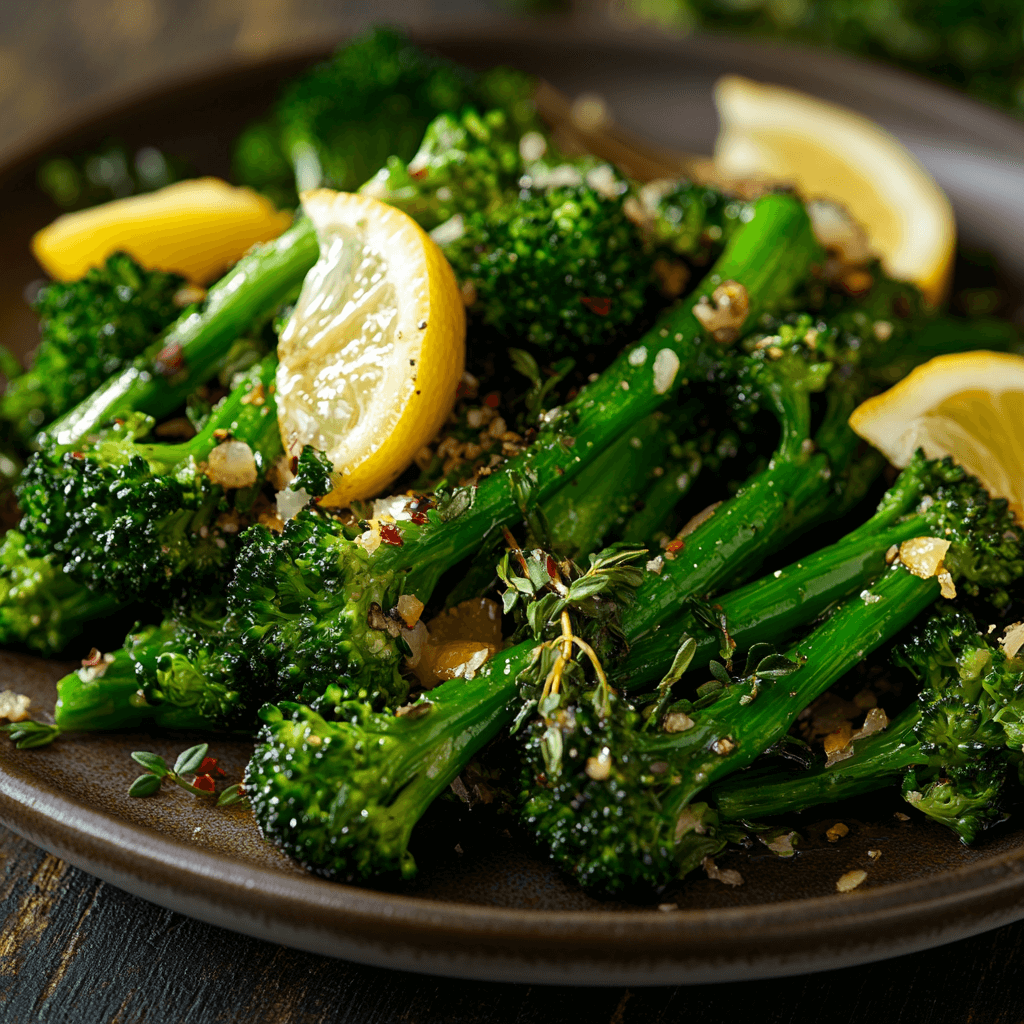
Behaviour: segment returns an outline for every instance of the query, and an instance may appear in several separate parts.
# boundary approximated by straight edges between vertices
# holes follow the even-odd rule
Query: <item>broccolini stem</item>
[[[599,547],[619,526],[665,456],[671,440],[664,415],[656,413],[642,421],[612,444],[572,481],[526,517],[532,543],[560,557],[578,559]],[[446,607],[452,607],[465,600],[483,595],[496,579],[495,566],[505,545],[500,534],[492,543],[485,541],[458,582],[445,598]],[[673,483],[673,504],[685,494]]]
[[[630,545],[650,546],[658,530],[662,528],[674,508],[691,490],[700,471],[700,465],[696,460],[686,463],[674,461],[666,465],[664,473],[643,494],[643,507],[631,516],[622,532],[622,541]]]
[[[750,221],[739,228],[711,272],[685,301],[662,318],[658,325],[620,356],[593,384],[587,387],[541,433],[530,449],[461,497],[464,511],[454,519],[402,527],[403,546],[379,550],[376,559],[382,572],[394,568],[409,572],[405,589],[423,597],[431,592],[443,570],[475,550],[482,532],[509,524],[522,516],[524,506],[542,502],[568,482],[627,429],[660,407],[678,388],[687,386],[698,352],[711,343],[692,309],[700,301],[712,302],[712,294],[723,282],[735,281],[744,287],[749,308],[744,324],[752,324],[763,312],[777,308],[807,277],[811,266],[822,256],[801,203],[789,194],[772,194],[757,201]]]
[[[136,728],[153,720],[153,710],[139,694],[139,683],[136,677],[135,666],[127,651],[121,649],[111,655],[112,660],[104,662],[94,668],[87,667],[73,671],[59,681],[55,718],[62,730],[69,731],[81,729],[89,731]],[[170,637],[172,630],[155,630],[147,639],[154,644]]]
[[[749,480],[745,486],[686,537],[675,542],[681,546],[676,550],[667,549],[668,558],[660,574],[649,574],[637,592],[637,601],[623,612],[623,628],[630,636],[641,636],[676,610],[687,597],[709,593],[733,574],[753,574],[785,526],[788,508],[794,503],[799,508],[803,505],[793,499],[807,481],[815,489],[829,488],[828,464],[823,455],[804,455],[801,447],[809,432],[810,418],[809,395],[798,388],[787,392],[781,417],[783,436],[769,467]]]
[[[270,463],[282,450],[273,392],[278,361],[276,355],[269,355],[245,375],[246,379],[229,394],[211,414],[203,429],[187,442],[180,444],[137,444],[139,454],[160,471],[168,471],[191,458],[197,463],[206,461],[213,449],[229,438],[246,442],[253,450],[259,468],[265,472]]]
[[[758,642],[776,642],[822,614],[830,605],[877,578],[886,569],[886,553],[892,547],[929,529],[919,517],[904,518],[920,498],[923,488],[919,474],[903,473],[883,498],[875,515],[836,543],[770,575],[715,599],[714,610],[724,617],[730,638],[741,652]],[[723,638],[720,630],[709,629],[695,612],[683,612],[677,619],[661,618],[660,627],[639,637],[624,660],[613,670],[613,682],[633,691],[656,682],[669,667],[684,636],[692,637],[697,644],[688,671],[704,666],[719,653]]]
[[[792,673],[775,679],[745,680],[728,687],[711,707],[693,713],[694,727],[679,733],[645,734],[645,754],[670,756],[679,781],[665,796],[664,805],[671,814],[682,810],[696,794],[718,779],[749,764],[765,749],[785,735],[800,711],[873,650],[903,628],[940,595],[936,578],[921,579],[899,566],[890,571],[862,595],[849,598],[821,627],[787,651],[787,656],[799,666]]]
[[[729,779],[712,789],[712,796],[721,817],[728,820],[753,819],[798,811],[823,803],[832,803],[882,789],[897,786],[906,767],[927,763],[913,732],[921,716],[920,707],[915,703],[906,709],[882,731],[854,742],[854,755],[827,767],[821,765],[805,771],[752,771]]]
[[[270,312],[299,286],[320,255],[316,233],[310,221],[302,219],[277,239],[247,255],[210,289],[202,311],[184,314],[141,359],[106,382],[89,397],[48,427],[44,434],[59,446],[70,448],[103,423],[140,411],[159,418],[169,413],[213,373],[219,356],[259,317]]]
[[[600,547],[604,538],[628,513],[650,479],[655,468],[663,462],[672,438],[664,416],[654,413],[626,432],[565,487],[555,493],[542,507],[547,536],[532,538],[542,547],[561,557],[577,559]]]

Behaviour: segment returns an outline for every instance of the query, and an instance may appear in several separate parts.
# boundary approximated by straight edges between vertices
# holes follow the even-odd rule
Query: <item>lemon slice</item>
[[[949,201],[930,175],[896,139],[870,120],[839,106],[781,87],[757,83],[737,76],[725,76],[715,86],[715,100],[722,126],[715,147],[715,164],[725,176],[739,178],[757,177],[792,183],[805,199],[830,199],[842,205],[866,233],[870,247],[893,278],[914,281],[931,302],[940,303],[948,287],[955,247],[955,222]]]
[[[252,245],[278,237],[291,223],[291,213],[278,212],[270,201],[250,189],[234,187],[217,178],[199,178],[175,183],[152,193],[130,197],[62,216],[32,237],[32,252],[42,267],[56,280],[76,280],[92,267],[100,266],[114,251],[125,251],[144,267],[183,275],[194,283],[205,284],[222,276]]]
[[[417,452],[434,437],[453,407],[465,359],[465,309],[455,277],[440,249],[408,215],[370,197],[321,189],[302,194],[302,206],[316,228],[322,255],[307,277],[292,316],[280,334],[276,397],[282,438],[288,454],[298,455],[305,444],[311,444],[332,459],[336,474],[335,488],[323,503],[337,506],[381,493],[410,463]]]
[[[922,365],[889,390],[862,403],[848,421],[855,432],[878,448],[895,466],[905,467],[919,446],[930,459],[948,455],[969,472],[978,477],[992,496],[1006,498],[1019,521],[1024,524],[1024,357],[1005,353],[979,351],[939,356]]]

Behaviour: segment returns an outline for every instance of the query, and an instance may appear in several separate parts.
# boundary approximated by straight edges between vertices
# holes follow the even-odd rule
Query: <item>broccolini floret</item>
[[[466,103],[502,103],[514,112],[528,100],[531,87],[526,76],[511,72],[490,72],[482,76],[415,47],[403,34],[391,29],[377,27],[342,47],[332,59],[315,67],[286,88],[269,119],[248,128],[235,145],[234,171],[242,182],[267,193],[281,206],[295,206],[297,191],[322,185],[351,192],[394,156],[407,161],[415,152],[430,121],[440,113],[461,109]]]
[[[49,442],[29,462],[16,489],[23,516],[20,527],[29,553],[60,559],[68,576],[92,590],[129,600],[160,600],[204,585],[216,574],[225,570],[237,546],[237,537],[259,492],[260,481],[281,450],[272,391],[277,358],[269,357],[249,372],[213,414],[203,430],[190,441],[175,445],[145,443],[142,439],[152,425],[152,418],[137,416],[116,424],[71,452]]]
[[[517,199],[488,212],[468,215],[462,236],[443,248],[464,288],[470,288],[470,315],[508,341],[525,340],[558,353],[581,346],[620,343],[628,338],[631,326],[644,315],[654,286],[653,253],[644,246],[633,223],[625,215],[622,196],[607,197],[586,185],[520,193]]]
[[[41,340],[30,369],[10,382],[0,404],[0,417],[13,423],[26,441],[40,429],[84,399],[110,376],[122,370],[150,346],[181,313],[181,305],[176,299],[186,282],[177,275],[142,268],[123,252],[110,256],[102,267],[91,269],[78,281],[50,283],[42,289],[32,306],[40,318]]]
[[[86,623],[114,615],[122,606],[122,601],[113,596],[99,596],[68,576],[59,562],[52,555],[34,556],[27,552],[24,535],[11,528],[0,543],[0,642],[23,645],[45,656],[58,655],[83,629]]]
[[[224,614],[223,597],[215,595],[196,604],[189,612],[172,615],[158,625],[127,636],[124,647],[70,673],[57,683],[58,699],[53,716],[59,730],[136,728],[154,725],[161,728],[233,730],[250,731],[257,706],[270,695],[253,676],[240,648],[238,634]]]

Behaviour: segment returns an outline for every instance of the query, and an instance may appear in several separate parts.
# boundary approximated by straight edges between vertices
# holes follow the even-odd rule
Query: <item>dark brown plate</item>
[[[119,734],[63,739],[51,748],[24,752],[0,742],[0,820],[47,850],[132,893],[205,921],[295,947],[389,967],[506,981],[633,985],[755,978],[856,964],[952,941],[1024,917],[1024,830],[1005,829],[970,851],[939,827],[895,817],[900,805],[886,796],[811,816],[798,827],[808,842],[787,861],[757,850],[725,856],[722,865],[740,870],[746,883],[735,890],[701,876],[668,890],[649,905],[601,902],[581,893],[520,844],[485,810],[462,813],[455,804],[432,815],[417,849],[422,874],[413,885],[384,892],[329,883],[307,876],[261,840],[245,808],[204,808],[180,790],[137,801],[125,794],[137,771],[129,752],[145,748],[173,758],[189,738]],[[890,128],[918,153],[954,199],[964,239],[996,254],[1012,285],[1024,284],[1024,126],[971,101],[897,72],[833,56],[712,38],[671,42],[654,38],[594,35],[554,38],[540,30],[517,29],[512,35],[442,36],[423,40],[469,64],[509,63],[543,74],[569,93],[602,92],[621,124],[663,146],[694,152],[709,152],[716,127],[709,89],[726,71],[790,85],[857,108]],[[21,299],[24,289],[39,274],[28,256],[27,238],[55,214],[32,184],[39,155],[116,136],[130,145],[154,144],[208,172],[226,174],[230,140],[243,124],[266,108],[279,84],[310,59],[289,58],[164,88],[68,126],[55,126],[47,146],[6,160],[0,175],[0,333],[24,352],[34,341],[35,326]],[[0,654],[1,684],[32,695],[36,714],[52,711],[54,683],[66,667],[16,655]],[[236,779],[251,749],[246,742],[216,740],[215,752]],[[868,880],[852,894],[836,895],[835,880],[853,867],[868,870]],[[852,832],[835,845],[824,840],[823,831],[841,819]]]

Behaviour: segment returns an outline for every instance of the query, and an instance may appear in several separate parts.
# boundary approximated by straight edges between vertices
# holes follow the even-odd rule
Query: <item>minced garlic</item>
[[[951,576],[943,564],[943,560],[950,546],[950,541],[933,537],[917,537],[903,542],[899,549],[900,562],[913,574],[924,579],[937,577],[940,584],[940,591],[943,597],[950,599],[956,597],[956,590]]]
[[[26,720],[29,716],[29,708],[31,701],[28,696],[7,689],[0,693],[0,719],[5,719],[11,722],[18,722]]]

